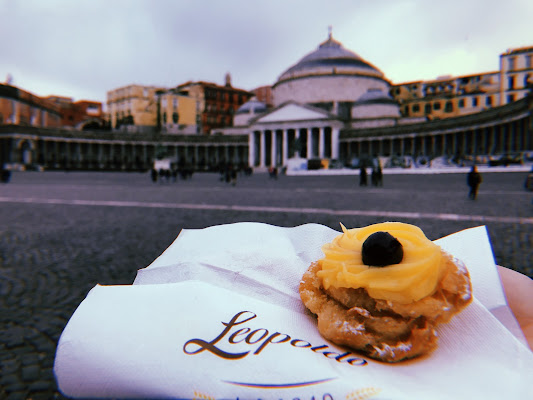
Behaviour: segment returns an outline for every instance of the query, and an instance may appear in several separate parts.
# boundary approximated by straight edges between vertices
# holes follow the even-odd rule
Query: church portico
[[[261,169],[272,167],[280,167],[286,165],[288,160],[295,157],[309,159],[338,158],[338,143],[339,133],[343,123],[327,112],[318,108],[290,102],[260,116],[249,125],[249,162],[250,166]]]
[[[252,132],[249,137],[250,147],[249,162],[252,167],[262,168],[279,167],[287,164],[288,159],[296,157],[310,159],[322,159],[326,158],[331,159],[338,158],[338,153],[332,150],[337,148],[339,133],[339,127],[335,127],[330,125],[323,126],[287,127],[276,126],[269,128],[257,129]]]

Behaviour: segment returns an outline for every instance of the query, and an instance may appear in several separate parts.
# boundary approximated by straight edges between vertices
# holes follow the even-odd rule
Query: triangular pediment
[[[282,122],[293,121],[321,120],[331,118],[331,115],[326,111],[296,103],[287,103],[261,116],[253,122],[258,123]]]

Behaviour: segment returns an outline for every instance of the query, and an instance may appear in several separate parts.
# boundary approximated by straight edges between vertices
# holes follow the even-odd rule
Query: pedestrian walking
[[[158,177],[158,173],[156,169],[154,168],[152,168],[151,171],[151,179],[153,183],[157,182]]]
[[[382,186],[382,170],[380,165],[378,164],[379,165],[373,167],[372,170],[371,177],[372,185],[377,187],[378,186]]]
[[[367,186],[367,174],[366,169],[364,165],[363,164],[360,168],[360,183],[359,181],[360,186]]]
[[[469,173],[467,175],[467,185],[468,185],[470,189],[469,194],[469,198],[473,200],[475,200],[477,196],[478,188],[482,181],[482,177],[481,175],[477,170],[476,166],[474,165],[471,169]]]

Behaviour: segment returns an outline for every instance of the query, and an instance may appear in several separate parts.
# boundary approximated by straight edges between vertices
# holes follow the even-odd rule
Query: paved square
[[[148,265],[168,247],[183,228],[202,228],[213,225],[245,221],[263,222],[281,226],[294,226],[306,223],[319,223],[339,230],[339,222],[350,228],[390,220],[412,223],[421,227],[430,239],[435,239],[469,227],[486,225],[491,238],[497,262],[533,277],[533,245],[533,192],[524,191],[523,184],[526,173],[484,173],[477,201],[469,200],[465,174],[419,175],[385,175],[383,187],[359,187],[357,176],[311,177],[281,176],[276,180],[263,173],[249,177],[239,176],[235,186],[225,183],[215,174],[194,174],[193,179],[152,183],[148,174],[127,173],[39,172],[14,173],[10,183],[0,185],[0,325],[0,399],[39,399],[62,398],[56,388],[52,370],[56,343],[67,321],[90,289],[97,284],[132,284],[137,270]]]

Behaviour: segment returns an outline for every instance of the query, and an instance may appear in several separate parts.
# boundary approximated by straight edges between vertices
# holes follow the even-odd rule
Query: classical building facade
[[[354,166],[357,161],[371,162],[376,158],[395,158],[409,156],[412,160],[429,163],[433,158],[442,157],[458,161],[475,158],[480,162],[491,157],[511,152],[532,151],[530,71],[533,48],[511,50],[502,55],[502,71],[455,78],[443,78],[433,81],[393,85],[379,69],[345,47],[330,36],[313,51],[282,73],[272,89],[274,107],[270,109],[260,105],[256,98],[236,111],[234,128],[220,130],[221,135],[244,134],[249,136],[249,165],[259,169],[286,165],[290,158],[309,160],[327,158],[340,160],[345,166]]]
[[[259,171],[292,164],[309,165],[323,159],[336,160],[343,165],[354,167],[356,162],[370,162],[379,157],[385,166],[401,165],[404,157],[424,165],[441,158],[454,163],[473,162],[483,163],[513,152],[531,160],[533,149],[533,96],[531,92],[531,48],[511,50],[501,55],[501,71],[450,79],[393,85],[382,71],[343,46],[330,35],[317,48],[283,72],[271,89],[272,107],[252,97],[252,93],[231,87],[229,76],[225,86],[201,82],[190,82],[172,89],[133,85],[108,92],[108,109],[113,127],[124,125],[128,128],[109,132],[60,130],[60,114],[56,105],[29,97],[11,87],[0,86],[0,108],[4,119],[0,123],[0,163],[23,168],[36,164],[49,169],[130,170],[148,170],[157,156],[162,154],[200,170],[215,170],[218,165],[230,162],[237,165],[249,166]],[[191,132],[180,131],[180,123],[186,124],[196,122]],[[146,126],[152,129],[131,131],[132,126]],[[194,118],[189,119],[194,107]]]

